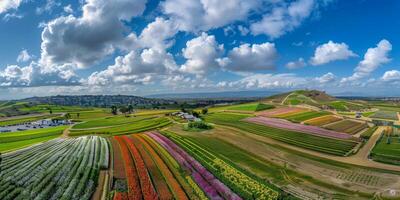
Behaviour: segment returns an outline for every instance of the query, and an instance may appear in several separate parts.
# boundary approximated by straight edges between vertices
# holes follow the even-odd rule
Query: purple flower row
[[[220,181],[211,173],[203,166],[186,152],[169,139],[162,135],[155,132],[147,134],[160,144],[176,159],[178,163],[191,171],[193,178],[196,182],[206,194],[208,196],[212,199],[219,199],[242,200],[239,196],[233,192],[224,184]]]
[[[279,119],[263,117],[255,117],[251,118],[248,118],[243,121],[245,121],[269,126],[282,129],[291,130],[305,133],[310,134],[328,137],[330,137],[342,139],[348,139],[352,138],[352,136],[348,134],[334,131],[321,128],[320,127],[301,124],[293,123],[283,119]]]

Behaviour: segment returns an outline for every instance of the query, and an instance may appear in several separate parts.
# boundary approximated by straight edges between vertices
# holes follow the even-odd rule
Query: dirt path
[[[326,154],[294,146],[281,142],[274,140],[270,138],[249,133],[245,131],[227,126],[217,125],[222,127],[236,131],[246,135],[247,136],[252,138],[266,143],[278,145],[283,147],[289,149],[297,151],[318,157],[326,159],[333,160],[339,162],[359,166],[372,168],[379,169],[383,169],[392,171],[396,171],[400,172],[400,166],[390,165],[377,162],[368,159],[369,152],[373,147],[381,134],[384,127],[379,127],[373,134],[367,143],[354,155],[346,157],[336,156]]]
[[[400,112],[397,112],[398,118],[398,122],[400,125]]]
[[[96,188],[96,190],[92,197],[92,200],[100,200],[104,198],[102,198],[104,191],[104,185],[108,183],[106,183],[107,178],[106,178],[108,175],[108,171],[106,170],[101,170],[99,176],[98,180],[98,184]]]
[[[287,99],[287,97],[288,99],[290,95],[291,97],[292,93],[291,93],[288,95],[282,100],[281,105],[284,105],[284,103]]]
[[[379,139],[381,134],[385,128],[386,127],[378,127],[378,129],[373,133],[368,141],[355,155],[351,156],[354,160],[359,160],[370,161],[368,158],[369,155],[371,150],[372,150],[376,143]],[[376,163],[375,161],[374,163]],[[399,169],[400,171],[400,168]]]
[[[68,138],[69,136],[70,129],[71,129],[73,125],[69,126],[68,128],[64,129],[63,134],[60,136],[63,138]]]

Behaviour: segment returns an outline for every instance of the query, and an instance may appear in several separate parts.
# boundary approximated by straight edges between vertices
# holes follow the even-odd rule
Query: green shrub
[[[197,121],[195,122],[189,122],[188,127],[188,128],[193,129],[198,129],[207,130],[212,129],[212,126],[208,124],[203,121]]]

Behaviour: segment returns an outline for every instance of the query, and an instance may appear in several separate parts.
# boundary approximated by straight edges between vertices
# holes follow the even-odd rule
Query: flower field
[[[294,122],[298,123],[301,122],[311,119],[316,118],[330,114],[329,112],[322,112],[310,111],[306,111],[308,112],[303,112],[297,113],[299,112],[291,113],[287,114],[289,115],[280,116],[278,115],[279,118],[281,118]]]
[[[231,200],[250,199],[278,199],[280,192],[273,187],[265,183],[260,179],[256,179],[240,170],[230,163],[226,162],[221,158],[204,149],[200,146],[189,140],[183,139],[176,135],[167,134],[167,137],[157,132],[151,132],[144,134],[136,134],[128,136],[115,136],[111,139],[117,144],[124,163],[125,175],[127,186],[126,191],[116,190],[113,199],[180,199],[184,200],[189,199],[227,199]],[[114,160],[114,166],[119,161]]]
[[[306,110],[301,108],[293,107],[280,107],[282,108],[277,108],[261,112],[258,113],[258,115],[268,117],[279,117],[277,116],[284,117],[290,115],[299,113],[306,112]]]
[[[267,137],[286,143],[308,149],[324,153],[343,156],[349,153],[359,142],[352,138],[350,139],[341,139],[330,137],[322,137],[316,134],[305,133],[297,131],[288,130],[277,128],[272,127],[255,123],[246,122],[245,120],[249,115],[228,114],[216,113],[207,116],[206,121],[213,123],[234,127],[242,130],[251,133]],[[330,131],[328,130],[317,127],[314,127],[319,130]],[[291,125],[302,125],[288,122]],[[279,118],[274,120],[280,120]],[[351,137],[350,135],[346,134],[347,135]]]
[[[335,122],[342,120],[342,119],[333,115],[325,115],[325,116],[313,118],[305,121],[304,120],[304,124],[316,126],[321,126]]]
[[[288,121],[280,119],[269,118],[263,117],[255,117],[253,118],[249,118],[244,120],[252,123],[256,123],[273,127],[282,129],[295,131],[312,134],[320,136],[329,137],[340,139],[350,139],[352,136],[345,133],[338,132],[324,129],[319,127],[292,123]]]
[[[353,121],[354,120],[343,120],[335,123],[329,124],[328,124],[325,128],[336,131],[341,132],[347,133],[352,135],[357,133],[369,127],[368,126],[366,123]]]
[[[98,180],[99,173],[101,169],[107,169],[109,165],[109,148],[107,140],[100,137],[93,136],[91,137],[82,137],[74,139],[57,139],[38,145],[3,155],[1,164],[0,181],[0,199],[4,200],[11,199],[90,199],[96,188]]]
[[[257,180],[238,169],[231,164],[225,161],[221,158],[208,151],[193,141],[189,139],[181,137],[175,134],[166,132],[165,134],[172,140],[180,146],[184,148],[188,153],[192,155],[204,166],[214,174],[234,191],[238,194],[245,199],[278,199],[280,193],[274,189],[270,186],[259,180]]]
[[[126,136],[115,136],[113,139],[118,142],[121,152],[123,160],[127,184],[127,191],[120,191],[115,194],[113,199],[188,199],[191,197],[198,197],[193,190],[198,187],[195,183],[195,187],[191,188],[185,177],[181,174],[179,166],[171,156],[165,157],[162,155],[169,155],[164,151],[160,151],[160,146],[152,139],[144,135],[138,135]],[[114,162],[119,162],[118,160],[114,160]]]

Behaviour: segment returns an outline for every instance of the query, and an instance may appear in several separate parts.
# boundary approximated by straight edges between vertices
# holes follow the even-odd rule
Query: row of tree
[[[118,107],[114,105],[112,106],[111,107],[111,112],[113,115],[117,115],[119,110],[120,113],[126,114],[125,115],[134,113],[134,107],[132,105],[124,106],[120,106]]]

